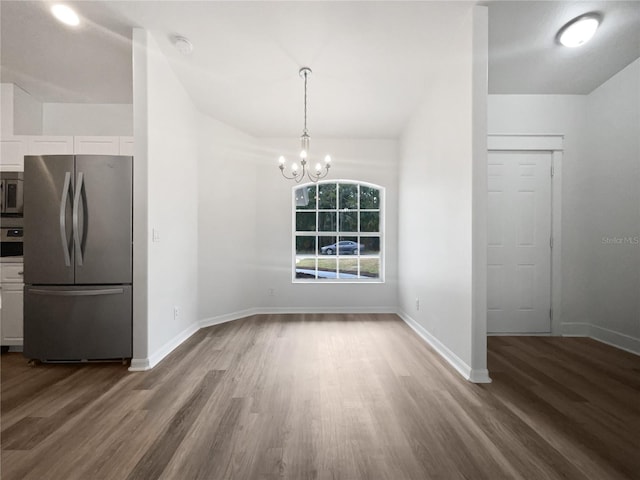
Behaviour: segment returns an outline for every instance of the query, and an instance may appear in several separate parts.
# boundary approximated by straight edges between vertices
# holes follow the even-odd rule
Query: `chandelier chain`
[[[307,82],[308,74],[306,71],[304,74],[304,130],[303,132],[305,135],[308,134],[307,125]]]

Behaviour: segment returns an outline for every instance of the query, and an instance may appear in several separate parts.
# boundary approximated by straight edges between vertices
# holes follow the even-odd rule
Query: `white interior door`
[[[490,151],[488,155],[488,234],[487,333],[549,333],[551,329],[551,173],[552,153],[532,151]]]

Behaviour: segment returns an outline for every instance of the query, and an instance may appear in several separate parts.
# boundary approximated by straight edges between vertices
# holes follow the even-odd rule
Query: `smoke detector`
[[[177,50],[184,55],[190,55],[193,51],[194,47],[190,40],[183,36],[176,35],[172,37],[172,42]]]

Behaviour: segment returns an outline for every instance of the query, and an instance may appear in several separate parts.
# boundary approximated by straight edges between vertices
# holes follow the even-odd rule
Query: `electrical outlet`
[[[268,294],[270,297],[274,297],[275,295],[275,289],[273,288],[269,288],[268,290]]]
[[[420,301],[417,297],[415,301],[416,312],[417,311],[421,310],[420,309]]]
[[[174,307],[174,319],[178,319],[180,315],[180,311],[179,307],[175,306]]]
[[[157,228],[153,228],[152,233],[152,241],[155,242],[160,242],[160,233],[158,229]]]

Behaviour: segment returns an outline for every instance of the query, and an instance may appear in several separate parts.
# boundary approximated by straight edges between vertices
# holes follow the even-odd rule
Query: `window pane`
[[[319,219],[318,230],[321,231],[333,231],[333,232],[337,231],[337,212],[333,211],[334,212],[318,212],[318,221]]]
[[[360,212],[360,231],[365,232],[379,232],[379,212]]]
[[[361,254],[367,255],[378,254],[380,253],[380,237],[360,237],[360,243],[364,246],[361,250]]]
[[[336,258],[327,257],[325,258],[319,258],[318,260],[317,275],[319,279],[321,278],[336,279]]]
[[[336,236],[327,236],[323,237],[318,237],[319,253],[323,255],[335,255],[337,250],[336,240]]]
[[[339,265],[339,270],[340,278],[358,278],[358,259],[356,258],[352,259],[348,258],[340,258]]]
[[[295,196],[296,208],[297,210],[312,209],[316,209],[316,185],[310,186],[301,187],[295,190]]]
[[[296,231],[316,231],[316,212],[296,212]]]
[[[358,243],[358,238],[354,236],[343,236],[339,238],[339,249],[338,251],[340,255],[357,255],[362,247],[362,245]]]
[[[315,258],[296,258],[296,278],[307,279],[314,279],[316,276],[316,262]]]
[[[357,203],[357,185],[351,184],[339,184],[339,209],[351,209],[353,210],[358,208]]]
[[[316,236],[296,236],[296,254],[307,254],[316,255]]]
[[[318,237],[318,253],[321,255],[335,255],[339,245],[336,244],[336,237]]]
[[[379,190],[371,187],[361,186],[360,189],[360,209],[379,209],[380,201],[380,194]]]
[[[337,209],[336,200],[336,184],[332,183],[333,184],[321,184],[318,186],[319,196],[318,209]]]
[[[360,258],[360,278],[380,278],[380,260],[377,256],[372,258]]]
[[[339,227],[340,232],[358,232],[357,217],[357,212],[339,212],[339,221],[340,219]]]

